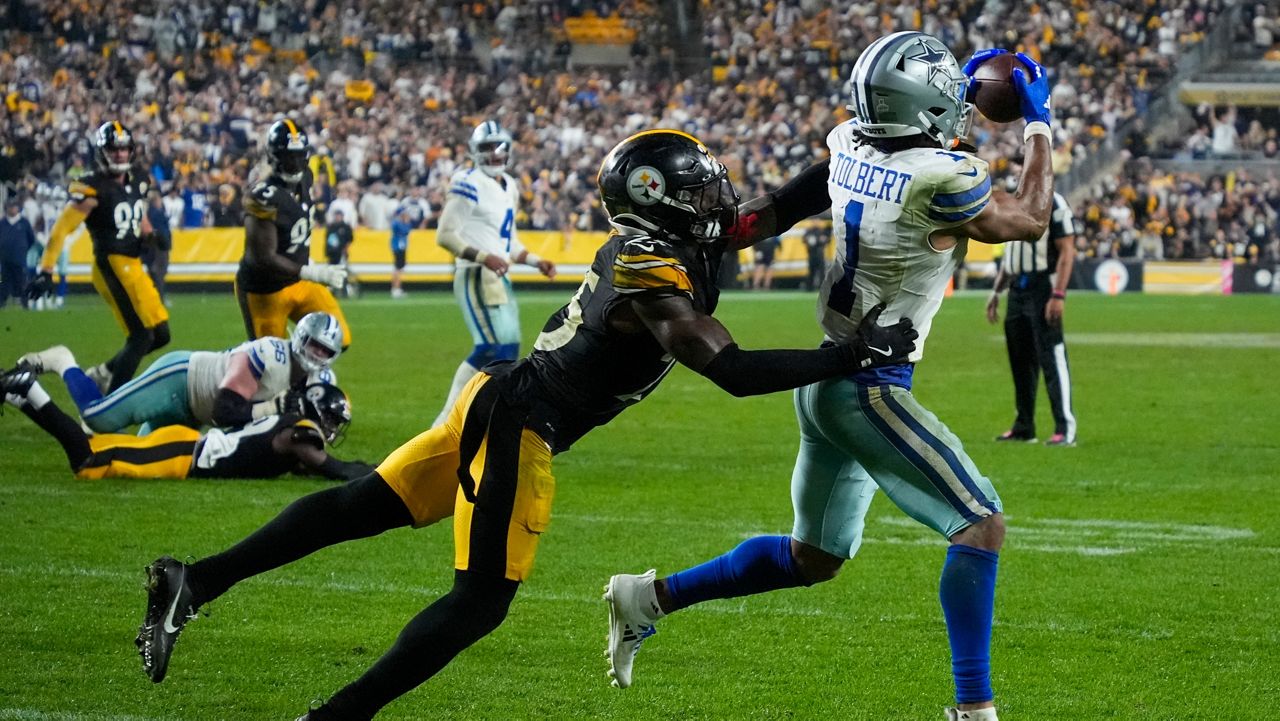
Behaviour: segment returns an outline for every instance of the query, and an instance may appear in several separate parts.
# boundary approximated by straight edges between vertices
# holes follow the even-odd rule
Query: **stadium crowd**
[[[1005,4],[967,0],[944,7],[936,2],[853,4],[838,8],[806,0],[704,0],[701,5],[710,71],[683,79],[673,74],[672,50],[656,40],[664,26],[645,2],[483,1],[469,3],[314,0],[302,3],[148,0],[103,6],[22,0],[7,4],[0,81],[6,92],[0,179],[34,188],[39,179],[57,184],[86,171],[88,130],[117,115],[134,129],[159,185],[184,203],[181,225],[239,224],[239,192],[255,163],[259,132],[283,110],[291,110],[311,132],[323,155],[314,165],[323,202],[340,195],[357,204],[365,193],[401,199],[418,186],[429,205],[439,209],[446,180],[462,159],[466,130],[481,118],[496,117],[518,134],[516,169],[524,194],[522,228],[604,228],[605,218],[593,196],[594,173],[606,148],[640,127],[681,127],[702,137],[732,168],[744,197],[774,186],[823,153],[825,133],[845,115],[845,82],[859,51],[877,35],[917,27],[945,39],[962,58],[978,46],[1022,47],[1054,72],[1058,170],[1127,118],[1142,111],[1152,88],[1167,76],[1178,50],[1198,40],[1220,11],[1224,0],[1102,0],[1085,4],[1052,0],[1018,13]],[[632,62],[624,69],[574,68],[562,27],[565,17],[588,11],[620,16],[645,29],[628,49]],[[980,122],[973,135],[984,156],[994,158],[1020,146],[1020,135]],[[359,225],[386,227],[386,218],[358,217]]]
[[[1261,178],[1243,168],[1205,177],[1197,173],[1163,171],[1146,160],[1129,164],[1122,176],[1108,180],[1076,209],[1077,219],[1083,223],[1084,232],[1077,235],[1078,249],[1087,257],[1132,257],[1154,259],[1239,259],[1251,263],[1280,261],[1280,173],[1276,170]]]

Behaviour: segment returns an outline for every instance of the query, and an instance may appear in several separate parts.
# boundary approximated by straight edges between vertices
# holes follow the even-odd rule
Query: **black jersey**
[[[296,459],[276,453],[273,447],[274,438],[283,430],[291,427],[294,433],[323,447],[322,436],[315,424],[296,415],[267,416],[235,429],[211,429],[196,443],[189,478],[273,478],[293,471],[297,465]]]
[[[555,452],[561,452],[594,427],[605,424],[629,405],[636,404],[652,391],[676,362],[644,326],[629,334],[612,328],[607,321],[614,308],[631,299],[675,295],[687,296],[697,311],[711,315],[717,306],[719,291],[715,282],[724,248],[723,242],[703,245],[665,242],[644,236],[614,235],[600,248],[584,281],[570,302],[554,314],[546,323],[521,371],[530,382],[525,386],[553,410],[549,442]]]
[[[92,198],[98,203],[84,220],[90,235],[96,257],[103,258],[107,255],[122,255],[137,257],[141,256],[141,223],[146,214],[146,196],[149,186],[149,179],[131,171],[125,174],[123,183],[117,180],[118,176],[92,173],[70,183],[68,190],[72,204]]]
[[[305,265],[309,262],[314,210],[311,198],[311,174],[307,169],[301,182],[295,186],[286,182],[274,174],[253,186],[246,195],[245,212],[263,220],[273,222],[276,228],[277,242],[275,252],[288,258],[299,265]],[[242,258],[237,274],[237,281],[244,291],[258,293],[273,293],[297,281],[296,276],[282,274],[271,268],[252,264],[246,255]]]

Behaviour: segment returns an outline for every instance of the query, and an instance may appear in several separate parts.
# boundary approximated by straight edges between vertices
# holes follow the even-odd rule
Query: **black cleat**
[[[0,373],[0,396],[12,394],[25,398],[38,375],[30,365],[20,362],[13,369]]]
[[[197,605],[193,603],[194,594],[186,581],[187,565],[165,555],[146,567],[148,599],[146,613],[135,642],[142,659],[144,673],[155,683],[163,681],[176,640],[186,623],[196,615]]]
[[[1036,443],[1037,439],[1034,434],[1030,434],[1009,430],[994,438],[994,440],[1000,442],[1009,442]]]

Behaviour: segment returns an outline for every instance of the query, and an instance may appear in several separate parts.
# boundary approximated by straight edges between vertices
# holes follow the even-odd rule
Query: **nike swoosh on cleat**
[[[175,634],[180,631],[180,627],[174,626],[173,623],[174,616],[178,606],[181,594],[180,588],[169,608],[163,623],[163,628],[166,633]]]

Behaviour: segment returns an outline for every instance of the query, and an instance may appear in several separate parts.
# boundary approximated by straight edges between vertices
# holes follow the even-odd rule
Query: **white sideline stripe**
[[[1280,348],[1280,333],[1188,333],[1184,332],[1118,333],[1095,332],[1091,333],[1070,333],[1066,340],[1073,345],[1083,345],[1167,347],[1208,349],[1255,348]],[[991,341],[1003,344],[1007,341],[1004,336],[988,336]]]
[[[46,711],[35,709],[13,708],[2,708],[0,712],[0,720],[7,719],[12,719],[16,721],[169,721],[170,717],[159,717],[128,715],[104,714],[87,714]]]

